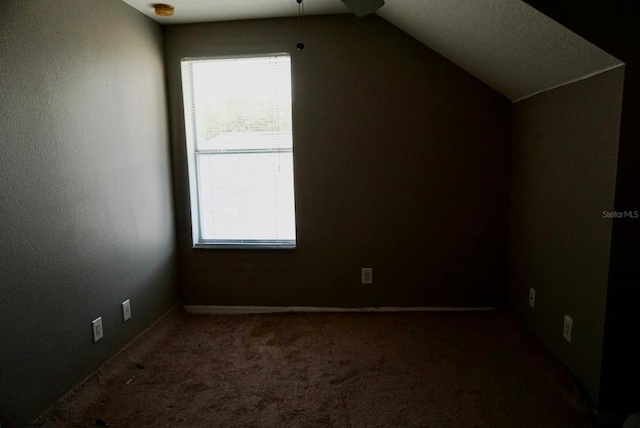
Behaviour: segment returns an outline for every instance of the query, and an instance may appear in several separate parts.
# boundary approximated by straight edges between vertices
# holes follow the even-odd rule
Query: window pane
[[[288,57],[270,57],[268,58],[247,58],[199,61],[193,63],[194,106],[197,136],[197,149],[201,149],[201,143],[220,135],[231,133],[264,132],[276,132],[291,131],[291,99],[290,62]]]
[[[277,152],[279,153],[209,154],[202,154],[198,156],[201,226],[202,238],[206,240],[218,239],[227,240],[239,239],[248,240],[295,240],[294,196],[291,152]]]

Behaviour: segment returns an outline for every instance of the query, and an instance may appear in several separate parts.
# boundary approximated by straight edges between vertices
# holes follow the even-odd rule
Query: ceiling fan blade
[[[373,13],[385,4],[385,0],[341,0],[356,16],[361,17]]]

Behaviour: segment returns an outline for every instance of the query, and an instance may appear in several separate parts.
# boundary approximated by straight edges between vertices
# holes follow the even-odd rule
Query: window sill
[[[296,249],[296,243],[284,243],[280,244],[276,243],[196,243],[192,245],[194,249],[212,249],[257,250],[292,250]]]

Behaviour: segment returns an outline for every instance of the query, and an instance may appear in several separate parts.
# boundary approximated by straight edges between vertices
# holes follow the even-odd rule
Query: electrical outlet
[[[533,308],[535,307],[536,290],[532,288],[530,288],[529,291],[529,295],[528,302],[530,307]]]
[[[362,268],[361,273],[361,278],[362,284],[372,284],[372,268]]]
[[[123,302],[122,303],[122,309],[123,321],[128,321],[131,317],[131,313],[130,300],[128,299]]]
[[[103,338],[103,330],[102,319],[103,318],[99,317],[92,321],[93,339],[94,343],[98,341]]]
[[[565,314],[564,318],[563,337],[569,342],[571,342],[572,334],[572,325],[573,321],[571,317]]]

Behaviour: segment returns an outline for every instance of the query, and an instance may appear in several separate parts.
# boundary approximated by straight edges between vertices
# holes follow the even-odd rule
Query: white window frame
[[[196,150],[196,123],[193,116],[194,108],[184,105],[183,109],[185,124],[185,138],[187,153],[187,159],[192,230],[192,238],[193,248],[254,249],[295,249],[297,240],[297,230],[295,239],[261,240],[239,239],[216,239],[210,240],[202,238],[201,232],[202,228],[199,210],[198,173],[198,159],[200,155],[218,154],[222,156],[229,155],[230,152],[237,154],[264,153],[274,153],[278,152],[291,153],[293,158],[293,143],[291,148],[252,149],[226,150]],[[203,57],[186,57],[181,59],[181,78],[183,94],[183,102],[186,98],[185,91],[189,92],[189,99],[194,100],[192,74],[184,75],[182,62],[247,58],[261,58],[277,56],[285,56],[290,57],[290,53],[274,53],[272,54]],[[295,161],[292,172],[295,178]],[[295,196],[294,198],[294,219],[295,217]],[[295,179],[294,180],[294,194],[295,192]],[[293,141],[293,129],[291,137]]]

